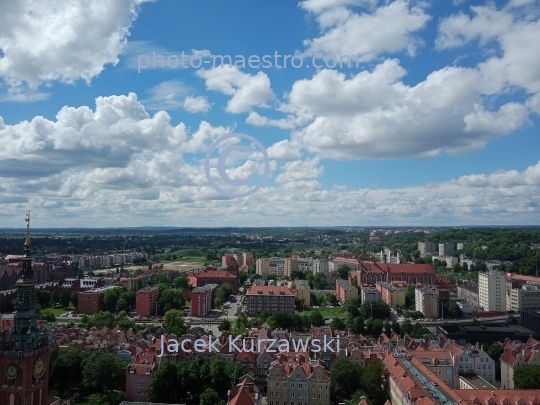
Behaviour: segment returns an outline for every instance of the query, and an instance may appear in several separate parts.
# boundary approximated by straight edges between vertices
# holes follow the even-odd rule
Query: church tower
[[[17,294],[14,305],[16,311],[13,319],[4,319],[4,329],[7,322],[10,327],[6,330],[0,330],[0,404],[11,405],[49,405],[56,400],[48,395],[49,364],[50,348],[46,331],[38,326],[36,311],[37,297],[32,267],[32,259],[30,247],[30,215],[28,214],[25,219],[27,223],[26,239],[24,244],[25,252],[23,259],[23,266],[16,284]]]

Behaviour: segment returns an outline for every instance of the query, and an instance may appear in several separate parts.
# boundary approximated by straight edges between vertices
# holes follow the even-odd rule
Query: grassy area
[[[297,315],[304,316],[308,315],[313,311],[318,310],[321,314],[323,317],[328,318],[341,317],[345,317],[346,313],[344,309],[342,308],[316,308],[314,309],[307,309],[303,311],[296,311]]]
[[[76,308],[72,306],[70,306],[66,309],[60,306],[55,306],[57,307],[50,307],[44,308],[41,310],[46,310],[51,312],[52,313],[56,316],[75,310]]]
[[[206,257],[204,253],[197,249],[181,249],[171,253],[176,256],[176,260],[172,261],[181,261],[197,263],[202,263],[206,261]]]

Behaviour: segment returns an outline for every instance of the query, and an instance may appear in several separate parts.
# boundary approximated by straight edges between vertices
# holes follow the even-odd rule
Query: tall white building
[[[441,243],[440,245],[439,243],[439,256],[453,256],[454,252],[454,244],[445,243]]]
[[[479,273],[479,306],[483,308],[486,311],[506,311],[506,300],[507,296],[506,291],[506,281],[504,272],[497,270],[491,270],[493,271]]]
[[[328,274],[329,270],[329,261],[325,259],[317,259],[313,261],[313,269],[314,273],[321,273]]]

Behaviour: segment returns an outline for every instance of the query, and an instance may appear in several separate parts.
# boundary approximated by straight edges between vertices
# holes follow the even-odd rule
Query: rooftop
[[[273,295],[290,296],[294,296],[293,292],[287,287],[281,286],[267,286],[253,285],[248,291],[246,295]]]

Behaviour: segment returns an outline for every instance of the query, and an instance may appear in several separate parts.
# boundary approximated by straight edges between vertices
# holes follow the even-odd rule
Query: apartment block
[[[466,248],[468,244],[469,243],[457,243],[456,250],[462,250]]]
[[[438,295],[436,289],[426,288],[417,288],[415,291],[415,310],[423,313],[425,317],[438,317]]]
[[[286,275],[285,270],[285,259],[280,257],[272,257],[270,258],[261,258],[257,260],[256,265],[256,273],[260,275],[265,278],[272,276],[282,277]]]
[[[378,289],[374,287],[368,286],[361,288],[361,296],[362,302],[371,301],[379,301],[380,299],[380,293]]]
[[[439,256],[453,256],[454,252],[454,244],[446,243],[442,243],[440,244],[439,245]]]
[[[356,298],[358,295],[358,289],[346,280],[340,279],[336,279],[336,295],[339,300],[342,304],[344,302],[348,299]]]
[[[154,286],[149,286],[144,288],[137,291],[136,298],[136,311],[137,315],[145,316],[156,315],[157,311],[157,307],[156,306],[159,300],[159,288]]]
[[[406,289],[387,282],[377,282],[375,286],[380,293],[380,299],[387,303],[390,307],[395,308],[400,307],[404,307],[406,302],[405,299],[406,293]]]
[[[504,351],[501,357],[501,384],[502,388],[513,389],[515,388],[514,381],[514,373],[517,368],[524,365],[540,365],[540,353],[538,350],[540,346],[540,342],[531,337],[525,344],[518,341],[506,340],[503,345]]]
[[[426,257],[424,256],[432,255],[437,252],[437,246],[435,243],[427,242],[418,242],[418,248],[421,257]]]
[[[219,286],[216,284],[207,284],[203,286],[193,289],[191,297],[191,315],[199,317],[202,316],[206,316],[210,313],[212,306],[212,301],[215,291]]]
[[[267,405],[287,405],[292,404],[297,405],[301,404],[318,405],[330,405],[330,374],[319,361],[312,361],[303,354],[296,354],[292,356],[288,356],[284,354],[280,354],[277,359],[270,365],[268,374]]]
[[[243,255],[243,263],[248,266],[251,266],[253,263],[253,257],[252,253],[246,252],[244,252]]]
[[[525,284],[518,288],[509,288],[507,295],[507,311],[513,311],[517,312],[523,309],[540,309],[540,284]]]
[[[483,308],[484,311],[497,311],[501,312],[506,311],[506,281],[504,272],[496,270],[491,270],[493,271],[479,273],[479,281],[478,285],[479,289],[479,306]]]
[[[325,259],[317,259],[313,261],[313,272],[316,273],[321,273],[328,274],[329,272],[329,261]]]
[[[477,283],[471,282],[465,282],[462,284],[457,286],[457,294],[458,298],[464,300],[470,304],[474,307],[479,306],[479,288]]]
[[[295,311],[295,295],[289,288],[282,286],[265,286],[253,285],[246,294],[247,300],[247,316],[257,316],[264,310],[271,314],[277,312],[284,312],[293,315]]]
[[[109,286],[105,287],[102,287],[85,291],[80,291],[78,294],[78,312],[81,314],[88,314],[92,315],[97,313],[100,311],[105,310],[104,300],[103,299],[106,292],[111,289],[118,288],[122,289],[121,287],[115,286]]]
[[[300,299],[304,299],[304,305],[308,307],[310,306],[311,296],[310,291],[311,293],[311,288],[306,280],[297,280],[295,281],[296,287],[296,297]]]
[[[126,380],[126,398],[131,401],[140,402],[148,401],[148,389],[152,379],[153,374],[157,368],[157,364],[131,364],[127,367]]]

